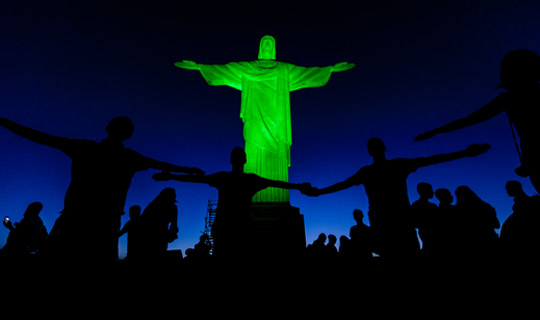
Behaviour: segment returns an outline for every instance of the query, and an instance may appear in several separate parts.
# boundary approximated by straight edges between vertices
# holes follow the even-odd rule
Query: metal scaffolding
[[[213,200],[209,200],[208,202],[207,211],[205,219],[205,228],[203,233],[208,236],[208,238],[212,246],[210,247],[213,248],[214,240],[212,232],[212,227],[215,219],[217,208],[217,201]]]

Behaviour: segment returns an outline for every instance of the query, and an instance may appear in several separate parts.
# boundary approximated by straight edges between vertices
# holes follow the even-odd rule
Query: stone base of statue
[[[306,247],[306,239],[304,222],[304,218],[299,209],[290,205],[289,203],[252,203],[253,232],[253,243],[256,249],[255,255],[271,259],[276,259],[298,257],[303,253]]]

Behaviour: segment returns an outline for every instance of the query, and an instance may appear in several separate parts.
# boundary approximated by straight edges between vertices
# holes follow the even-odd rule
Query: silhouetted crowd
[[[469,187],[461,186],[455,190],[455,202],[451,191],[441,188],[434,191],[430,184],[423,182],[417,185],[419,198],[411,204],[408,214],[412,226],[416,229],[421,245],[416,253],[408,258],[407,263],[445,266],[500,264],[517,266],[537,263],[540,251],[540,238],[537,233],[540,222],[540,195],[531,196],[525,193],[520,182],[512,180],[506,183],[507,194],[514,199],[513,210],[501,227],[494,208],[479,197]],[[122,228],[118,236],[128,235],[128,253],[124,261],[144,263],[167,262],[196,265],[213,264],[212,245],[209,234],[203,234],[193,248],[188,248],[183,255],[177,251],[168,251],[168,245],[178,237],[177,212],[174,189],[166,188],[141,212],[141,206],[135,205],[129,208],[129,219]],[[308,244],[304,252],[298,252],[297,262],[307,262],[313,265],[362,267],[369,268],[381,264],[376,238],[371,227],[364,223],[364,212],[356,208],[352,213],[356,224],[350,227],[350,234],[338,236],[322,233],[312,243]],[[40,250],[46,246],[48,232],[39,215],[43,207],[41,203],[35,202],[30,204],[19,222],[13,223],[6,218],[3,224],[9,231],[7,242],[0,252],[3,263],[10,260],[30,262],[38,259]],[[437,199],[438,203],[432,202],[433,197]],[[242,253],[248,257],[250,253]]]
[[[417,187],[419,198],[411,204],[407,192],[407,177],[422,167],[479,156],[491,147],[485,144],[472,144],[464,150],[409,159],[402,158],[386,159],[386,144],[379,138],[368,139],[367,150],[374,162],[362,167],[349,178],[324,188],[317,188],[308,183],[292,183],[267,179],[244,171],[246,152],[238,146],[231,151],[232,170],[208,174],[198,168],[184,167],[149,158],[122,145],[131,135],[135,127],[129,118],[123,117],[113,118],[106,127],[107,137],[100,142],[53,136],[0,117],[0,126],[23,138],[61,151],[72,160],[71,181],[64,198],[64,208],[49,232],[38,215],[43,206],[39,201],[29,205],[22,219],[15,223],[6,218],[3,225],[10,230],[7,241],[1,252],[2,263],[13,261],[43,261],[55,263],[109,264],[118,262],[118,238],[128,233],[128,253],[124,263],[181,263],[199,266],[217,262],[244,263],[256,258],[265,261],[302,261],[314,265],[349,265],[357,267],[374,267],[382,265],[413,265],[455,267],[499,265],[518,267],[536,265],[539,252],[540,195],[526,195],[518,181],[507,181],[506,188],[508,195],[514,199],[513,212],[501,226],[494,209],[467,186],[460,186],[453,193],[446,189],[434,190],[429,183],[420,183]],[[256,255],[257,249],[244,232],[251,228],[251,200],[256,193],[270,187],[298,190],[307,196],[316,197],[353,187],[363,185],[368,198],[367,214],[369,225],[363,223],[364,213],[359,208],[352,213],[357,224],[351,227],[349,235],[322,234],[302,251],[285,257]],[[473,114],[417,136],[415,140],[420,141],[487,120],[502,112],[506,113],[520,138],[518,150],[522,165],[515,172],[520,176],[529,178],[536,190],[540,192],[540,128],[537,114],[530,112],[540,105],[540,59],[536,53],[526,50],[518,50],[507,54],[501,65],[501,88],[507,90]],[[183,254],[168,250],[168,245],[178,237],[178,212],[175,189],[165,187],[145,209],[135,205],[128,210],[130,219],[122,228],[121,223],[127,193],[134,173],[149,169],[162,171],[153,175],[155,181],[176,181],[206,184],[218,190],[218,206],[212,234],[202,236],[199,242]],[[435,196],[439,204],[432,202]]]

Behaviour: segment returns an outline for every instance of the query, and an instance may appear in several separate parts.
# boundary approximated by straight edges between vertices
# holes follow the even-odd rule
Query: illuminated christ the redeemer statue
[[[289,92],[304,88],[324,86],[328,81],[332,72],[344,71],[353,68],[354,64],[346,62],[339,63],[333,66],[321,67],[303,67],[284,62],[276,61],[276,52],[275,39],[268,35],[261,38],[258,59],[253,61],[232,62],[219,65],[207,65],[185,60],[175,63],[176,67],[192,70],[199,70],[208,84],[213,85],[226,85],[242,91],[240,116],[244,124],[243,132],[247,157],[245,168],[245,173],[254,173],[269,179],[288,182],[288,169],[290,165],[291,127],[290,102]],[[253,197],[253,202],[289,203],[289,189],[269,188],[260,192]]]

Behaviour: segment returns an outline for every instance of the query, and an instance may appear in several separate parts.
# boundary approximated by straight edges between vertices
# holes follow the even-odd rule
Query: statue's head
[[[261,38],[258,59],[271,60],[275,60],[276,58],[276,46],[274,37],[269,35],[266,35]]]

